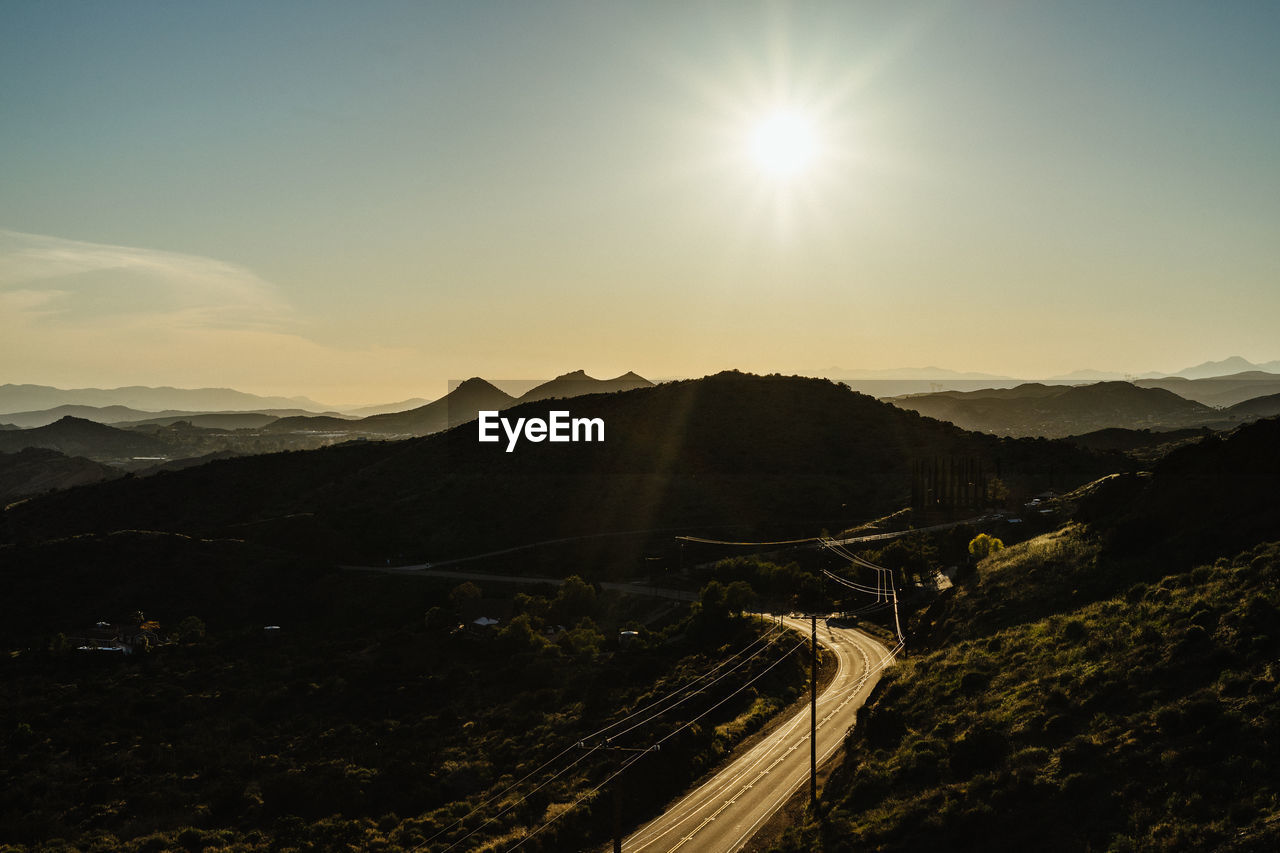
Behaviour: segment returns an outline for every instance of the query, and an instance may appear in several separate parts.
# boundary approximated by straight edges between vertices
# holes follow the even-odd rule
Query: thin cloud
[[[157,384],[182,386],[229,385],[262,393],[307,393],[323,399],[366,403],[405,397],[404,389],[428,385],[423,354],[416,349],[375,345],[343,348],[309,338],[299,330],[306,325],[273,285],[244,267],[200,256],[86,242],[0,229],[0,374],[0,382],[33,382],[63,386]]]
[[[24,306],[45,324],[57,320],[88,326],[98,321],[120,322],[124,316],[186,327],[281,328],[296,321],[293,311],[274,286],[247,268],[206,257],[134,247],[94,243],[0,229],[0,288],[9,307]]]

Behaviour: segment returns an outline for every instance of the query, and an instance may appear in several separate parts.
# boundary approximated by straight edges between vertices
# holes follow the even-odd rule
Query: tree
[[[700,590],[700,612],[705,624],[719,624],[727,620],[729,612],[728,605],[726,601],[726,587],[717,580],[711,580]]]
[[[1004,506],[1008,500],[1010,493],[1008,486],[998,477],[992,477],[988,479],[987,492],[989,503],[993,506]]]
[[[969,542],[968,550],[975,560],[981,560],[1005,547],[1003,541],[986,533],[980,533]]]
[[[545,644],[545,640],[534,631],[527,614],[520,614],[508,622],[498,633],[498,641],[501,647],[511,655],[534,650]]]
[[[559,624],[573,625],[583,618],[594,615],[596,604],[596,592],[593,586],[576,574],[567,578],[559,590],[550,610],[551,618]]]
[[[206,627],[204,622],[196,616],[188,616],[180,622],[176,629],[179,639],[184,642],[194,642],[204,638],[206,633]]]
[[[757,596],[751,585],[744,581],[740,580],[731,583],[725,590],[725,602],[730,614],[737,614],[754,606]]]
[[[461,614],[465,615],[468,606],[478,601],[482,596],[481,589],[472,582],[468,581],[454,587],[449,596],[450,604]]]

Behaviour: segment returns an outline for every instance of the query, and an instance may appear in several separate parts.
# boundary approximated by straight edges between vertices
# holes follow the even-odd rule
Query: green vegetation
[[[1280,807],[1280,784],[1272,769],[1280,758],[1280,632],[1280,545],[1272,542],[1221,562],[1164,578],[1156,585],[1138,584],[1115,596],[998,630],[957,631],[945,648],[907,660],[885,675],[871,711],[849,737],[844,765],[828,786],[823,818],[791,836],[785,850],[931,849],[1081,850],[1275,849],[1280,830],[1272,819]],[[983,565],[968,598],[986,598],[988,578],[1066,564],[1077,569],[1097,559],[1098,549],[1080,528],[1011,548]]]
[[[766,627],[741,615],[744,608],[804,609],[844,605],[823,572],[838,569],[866,585],[880,581],[820,550],[721,561],[708,569],[693,543],[677,558],[701,593],[693,605],[615,596],[594,583],[610,576],[672,576],[677,559],[648,547],[679,524],[749,534],[805,529],[902,505],[913,460],[923,454],[982,458],[1015,496],[1070,486],[1128,465],[1057,442],[969,435],[822,382],[733,374],[626,394],[584,397],[575,414],[607,417],[610,442],[532,454],[494,454],[464,435],[232,460],[145,479],[131,478],[30,500],[0,514],[0,636],[9,652],[1,686],[0,843],[64,850],[275,849],[503,849],[545,824],[522,850],[579,849],[606,836],[613,812],[607,776],[660,737],[663,750],[644,753],[625,774],[624,823],[650,816],[791,701],[804,683],[805,663],[779,643],[734,676],[744,689],[720,707],[709,694],[607,745],[599,730],[669,694],[756,640]],[[1275,848],[1278,651],[1280,422],[1262,422],[1173,451],[1148,473],[1111,476],[990,540],[969,526],[881,543],[861,555],[893,572],[911,657],[888,675],[825,790],[823,810],[782,840],[782,850]],[[579,534],[584,539],[501,557],[512,574],[570,576],[563,586],[507,587],[332,569],[332,562],[354,556],[379,565]],[[129,656],[79,651],[77,638],[98,620],[125,621],[138,610],[160,625],[161,642]],[[914,592],[947,566],[956,585],[935,599]],[[587,535],[623,529],[654,530],[645,541]],[[457,627],[481,615],[500,619],[495,627]],[[1068,513],[1071,523],[1021,543]]]
[[[21,590],[34,618],[7,623],[8,649],[0,701],[0,772],[6,795],[0,810],[0,848],[54,850],[342,849],[439,851],[475,832],[455,849],[501,849],[561,811],[564,815],[521,849],[555,850],[606,837],[613,810],[607,792],[590,792],[631,753],[572,749],[574,742],[674,691],[759,637],[766,626],[730,611],[606,593],[575,577],[560,587],[515,587],[313,569],[237,543],[200,542],[170,535],[126,534],[4,550],[5,566],[38,569]],[[676,729],[781,658],[789,645],[775,641],[766,653],[715,689],[617,742],[635,748],[671,734],[661,752],[646,756],[628,771],[628,822],[651,814],[801,692],[807,670],[797,653],[690,728]],[[68,638],[102,618],[130,619],[140,607],[174,641],[129,657],[77,651]],[[494,628],[458,628],[472,613],[502,612]],[[569,771],[535,791],[534,786],[576,761]],[[624,648],[617,639],[620,629],[638,632]],[[42,620],[44,635],[21,634]]]
[[[1008,389],[986,389],[966,392],[948,391],[910,395],[895,399],[896,404],[927,416],[955,423],[963,428],[1002,435],[1059,438],[1075,434],[1118,428],[1154,428],[1167,430],[1202,426],[1230,427],[1233,423],[1220,411],[1161,388],[1141,387],[1128,382],[1108,381],[1076,386],[1027,383]]]
[[[1113,479],[1082,500],[1080,521],[990,555],[935,606],[917,615],[909,631],[912,656],[886,674],[858,727],[849,734],[843,763],[823,791],[823,807],[776,845],[779,851],[966,849],[1001,850],[1272,850],[1280,848],[1280,674],[1280,542],[1273,541],[1280,498],[1274,492],[1278,422],[1261,422],[1222,440],[1210,439],[1172,454],[1147,477]],[[1227,555],[1204,559],[1215,548]]]
[[[979,560],[984,559],[994,553],[1003,550],[1004,542],[1000,539],[981,532],[968,543],[968,551],[971,556]]]

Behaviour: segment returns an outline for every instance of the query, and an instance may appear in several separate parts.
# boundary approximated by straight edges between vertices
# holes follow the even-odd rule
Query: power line
[[[799,641],[765,669],[719,701],[683,724],[669,732],[646,748],[629,758],[613,773],[597,785],[587,791],[570,805],[536,828],[507,851],[511,851],[520,847],[531,838],[548,827],[566,813],[574,808],[589,796],[597,791],[642,757],[645,753],[655,750],[668,740],[694,724],[749,687],[789,657],[794,650],[809,641],[805,638]]]
[[[594,747],[576,759],[560,771],[545,780],[529,792],[487,819],[470,832],[456,840],[445,849],[446,853],[481,830],[486,826],[523,803],[532,795],[555,779],[561,776],[574,766],[588,757],[600,747]]]
[[[412,849],[410,853],[419,849],[460,824],[495,801],[505,796],[522,784],[543,771],[581,744],[598,737],[663,703],[677,697],[713,675],[760,643],[767,643],[748,658],[714,680],[713,684],[752,660],[767,649],[780,629],[774,627],[729,657],[722,660],[709,670],[694,678],[671,693],[661,697],[573,743],[515,782],[488,798],[451,824],[441,829]],[[561,775],[587,756],[588,752],[548,778],[509,807],[483,823],[481,827],[525,800],[530,795]],[[667,708],[622,732],[624,734],[671,710]],[[680,704],[685,700],[681,699],[670,707]],[[463,838],[470,837],[479,827]]]
[[[670,707],[655,713],[626,729],[611,736],[610,740],[621,737],[642,726],[698,695],[748,664],[768,650],[772,643],[762,648],[700,689],[684,697]]]

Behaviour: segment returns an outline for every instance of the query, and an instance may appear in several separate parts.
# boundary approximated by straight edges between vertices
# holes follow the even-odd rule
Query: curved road
[[[796,791],[808,783],[810,768],[810,707],[806,707],[774,730],[756,746],[667,809],[665,813],[623,840],[623,850],[629,853],[671,853],[675,851],[706,853],[731,853],[742,847],[768,818]],[[817,754],[820,765],[840,747],[856,713],[869,694],[883,667],[891,662],[889,648],[855,629],[835,627],[819,622],[818,641],[837,656],[837,674],[817,700],[818,735]],[[808,636],[811,628],[807,620],[786,618],[784,623]]]

